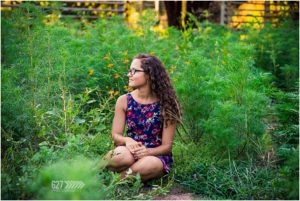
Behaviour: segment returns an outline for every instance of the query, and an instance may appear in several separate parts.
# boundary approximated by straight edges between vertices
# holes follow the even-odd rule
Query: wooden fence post
[[[220,19],[220,23],[221,25],[225,25],[225,6],[226,6],[224,1],[221,1],[221,10]]]
[[[184,27],[185,27],[185,20],[187,12],[187,4],[186,0],[182,0],[181,16],[181,26]]]
[[[270,2],[269,1],[265,1],[264,4],[264,21],[267,22],[271,21],[270,16],[271,18],[270,13]]]

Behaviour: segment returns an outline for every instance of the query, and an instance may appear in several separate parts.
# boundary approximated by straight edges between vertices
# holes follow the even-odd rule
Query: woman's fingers
[[[137,141],[126,144],[126,146],[133,155],[135,159],[141,158],[141,153],[142,153],[141,151],[146,147],[141,143],[143,142],[135,142]],[[138,152],[139,152],[139,155],[135,154]]]
[[[127,145],[126,147],[133,155],[134,151],[133,146],[129,145]]]
[[[142,142],[139,142],[135,144],[136,147],[140,147],[143,146]]]
[[[133,147],[134,151],[135,151],[139,150],[141,146],[140,143],[136,143],[135,145],[134,143],[134,149]]]
[[[136,149],[135,150],[136,152],[142,150],[144,148],[139,146],[138,146],[134,148]]]
[[[135,155],[140,156],[145,154],[146,150],[146,148],[145,147],[141,147],[140,149],[135,151]]]

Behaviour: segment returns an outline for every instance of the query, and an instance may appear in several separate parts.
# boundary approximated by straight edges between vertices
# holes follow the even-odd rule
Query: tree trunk
[[[181,1],[165,1],[165,6],[167,13],[168,21],[168,25],[170,26],[174,26],[180,29],[182,28],[181,23],[181,11],[182,7],[181,5]]]
[[[182,8],[182,2],[180,1],[164,1],[167,13],[168,18],[168,22],[169,26],[174,26],[180,29],[182,29],[182,18],[181,20],[182,14],[181,16]],[[192,13],[192,14],[196,16],[199,21],[202,21],[206,19],[205,17],[200,14],[202,14],[204,10],[208,10],[211,2],[209,1],[187,1],[186,4],[187,4],[186,8],[186,12]],[[187,15],[184,19],[184,23],[185,25],[188,20],[188,17]]]

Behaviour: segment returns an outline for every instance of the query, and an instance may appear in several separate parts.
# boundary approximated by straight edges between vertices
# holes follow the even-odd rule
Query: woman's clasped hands
[[[126,143],[126,148],[131,152],[135,160],[140,159],[144,157],[149,155],[149,150],[141,143],[143,142],[138,142],[134,140],[131,138],[127,138],[126,142],[125,145]]]

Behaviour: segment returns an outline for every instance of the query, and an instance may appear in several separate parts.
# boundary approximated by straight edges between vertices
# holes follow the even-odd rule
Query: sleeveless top
[[[159,101],[151,104],[141,104],[135,101],[129,92],[127,95],[127,103],[126,119],[127,125],[127,136],[132,138],[138,142],[142,142],[145,147],[149,148],[153,148],[162,145],[162,135],[163,125],[161,121],[160,114],[160,106]]]

